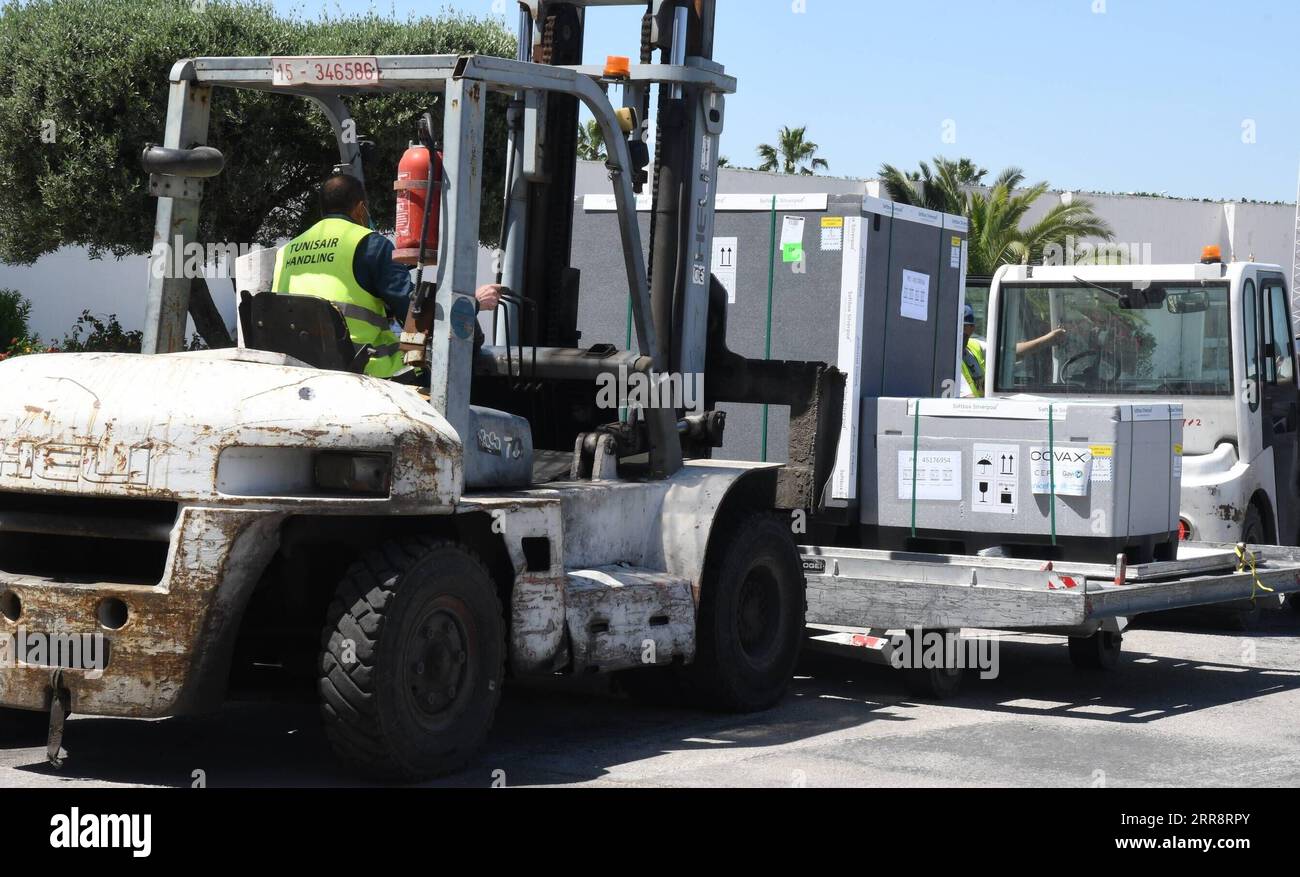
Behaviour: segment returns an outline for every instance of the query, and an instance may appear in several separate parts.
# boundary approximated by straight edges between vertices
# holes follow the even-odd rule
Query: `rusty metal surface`
[[[112,648],[103,674],[70,670],[64,674],[74,714],[150,717],[201,711],[220,703],[237,628],[251,592],[278,546],[279,525],[288,514],[492,514],[513,570],[511,666],[519,673],[548,673],[570,663],[566,571],[622,564],[637,566],[656,582],[673,580],[671,605],[697,600],[712,523],[731,489],[762,464],[694,463],[660,483],[565,483],[526,491],[462,497],[463,471],[460,438],[415,390],[379,380],[264,361],[241,361],[242,351],[146,357],[106,354],[33,356],[0,364],[0,491],[175,501],[181,505],[161,582],[155,586],[112,583],[86,584],[6,573],[0,556],[0,589],[19,594],[24,612],[16,624],[44,634],[102,632]],[[224,494],[217,490],[221,450],[233,447],[394,451],[393,497],[378,501]],[[32,709],[49,707],[49,668],[20,665],[0,668],[0,705]],[[692,612],[670,611],[679,628],[663,645],[667,655],[693,652]],[[96,607],[108,596],[128,604],[129,620],[120,630],[100,630]],[[523,539],[550,539],[547,567],[530,569]],[[273,478],[278,457],[266,456],[261,473]],[[645,593],[658,600],[663,589],[656,584]],[[174,400],[163,411],[154,399]]]
[[[46,635],[102,634],[108,642],[109,665],[101,670],[64,669],[62,679],[70,694],[73,714],[151,717],[215,708],[223,694],[229,653],[244,603],[277,545],[276,532],[283,515],[266,511],[187,508],[179,516],[163,581],[154,587],[102,583],[78,584],[0,572],[0,590],[13,591],[22,600],[22,614],[15,622],[0,618],[2,632],[15,636],[21,631]],[[49,706],[50,668],[0,664],[0,706],[43,710]],[[110,596],[125,601],[130,612],[126,624],[116,631],[101,627],[96,614],[100,601]]]
[[[519,675],[554,673],[568,660],[564,625],[566,604],[561,507],[558,497],[546,491],[538,496],[524,493],[495,496],[473,496],[458,507],[460,513],[486,512],[492,518],[492,531],[501,537],[515,574],[507,610],[510,621],[509,659],[512,671]],[[523,539],[548,538],[550,551],[547,568],[530,570],[523,546]]]
[[[573,652],[573,672],[610,672],[621,669],[671,664],[676,658],[690,663],[695,654],[695,603],[691,581],[664,573],[623,566],[609,566],[596,569],[571,571],[568,577],[568,604],[566,616]]]
[[[448,513],[463,489],[460,438],[415,389],[368,377],[236,359],[238,351],[149,357],[124,354],[62,354],[19,358],[0,363],[0,491],[126,497],[254,505],[261,499],[343,512],[369,507],[372,514]],[[379,503],[317,496],[226,496],[217,491],[217,466],[221,451],[233,447],[393,451],[392,497]]]
[[[655,632],[665,655],[693,655],[693,606],[698,602],[709,538],[725,497],[750,474],[777,469],[776,465],[719,461],[692,461],[667,480],[651,482],[560,482],[518,493],[468,495],[457,508],[458,513],[488,513],[494,517],[516,571],[511,607],[511,668],[517,673],[548,673],[578,658],[579,644],[566,637],[566,626],[572,632],[575,618],[612,610],[619,599],[629,599],[628,611],[655,601],[679,609],[676,598],[684,592],[692,607],[691,613],[669,612],[674,624]],[[634,567],[649,577],[649,590],[626,589],[614,598],[602,588],[573,600],[571,570],[612,569],[621,565]],[[551,539],[551,570],[527,571],[521,544],[523,537],[545,535]],[[591,658],[591,649],[619,639],[606,636],[599,642],[584,640],[585,660],[599,665],[622,664],[622,659]],[[676,582],[687,582],[686,591],[676,590]],[[689,631],[681,624],[689,616]]]

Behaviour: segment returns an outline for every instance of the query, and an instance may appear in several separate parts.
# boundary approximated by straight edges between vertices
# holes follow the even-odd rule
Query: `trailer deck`
[[[1282,594],[1300,591],[1300,548],[1263,545],[1247,546],[1246,558],[1255,557],[1255,571],[1239,560],[1235,544],[1182,543],[1178,560],[1128,566],[976,556],[918,554],[877,550],[807,546],[800,548],[807,582],[807,624],[842,627],[951,629],[968,628],[1047,631],[1073,636],[1088,636],[1113,619],[1122,630],[1126,619],[1139,614],[1238,601],[1280,601]]]

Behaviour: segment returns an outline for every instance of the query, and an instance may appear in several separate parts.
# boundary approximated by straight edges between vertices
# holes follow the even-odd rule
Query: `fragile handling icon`
[[[972,475],[972,509],[987,513],[1012,514],[1017,513],[1019,485],[1019,461],[1020,449],[1010,444],[979,444],[974,448]]]
[[[978,461],[976,465],[978,470],[979,478],[977,484],[979,496],[979,503],[984,504],[989,503],[988,493],[991,487],[990,481],[987,479],[988,471],[993,467],[993,462],[987,456]]]

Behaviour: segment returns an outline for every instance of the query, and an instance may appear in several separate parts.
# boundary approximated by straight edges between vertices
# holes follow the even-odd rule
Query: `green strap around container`
[[[765,339],[765,360],[771,360],[771,344],[774,284],[776,260],[777,197],[773,194],[771,205],[768,282]],[[762,408],[761,461],[768,462],[768,437],[769,405],[765,403]]]
[[[887,280],[887,284],[892,281],[892,244],[894,223],[891,215],[887,243],[885,276]],[[880,337],[887,339],[889,335],[890,314],[891,308],[890,298],[887,289],[887,294],[881,297],[883,304],[882,323],[882,332]],[[882,363],[880,373],[879,390],[877,396],[885,397],[886,369],[886,363]],[[865,247],[866,236],[863,234],[861,246]]]
[[[917,489],[918,469],[920,400],[916,399],[912,401],[915,406],[913,438],[912,461],[911,510],[911,537],[916,538]]]

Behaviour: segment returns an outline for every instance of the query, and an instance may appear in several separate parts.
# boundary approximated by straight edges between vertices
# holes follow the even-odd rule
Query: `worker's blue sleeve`
[[[405,322],[410,300],[410,294],[413,286],[409,268],[393,261],[394,245],[388,238],[378,233],[372,233],[365,238],[357,250],[354,259],[354,273],[360,286],[383,301],[394,318],[400,323]]]

